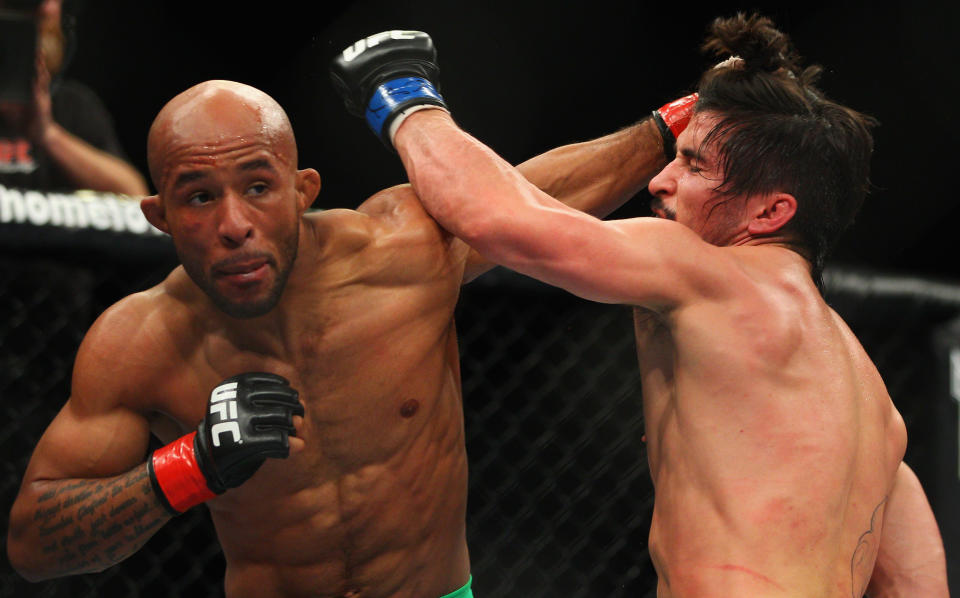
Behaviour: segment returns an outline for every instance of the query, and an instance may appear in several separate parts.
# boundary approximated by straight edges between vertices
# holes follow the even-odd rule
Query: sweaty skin
[[[810,275],[810,265],[776,234],[795,209],[795,199],[782,192],[724,202],[711,191],[720,178],[716,166],[700,146],[712,116],[698,113],[677,140],[677,156],[649,185],[658,217],[604,222],[568,209],[522,179],[490,150],[458,129],[446,113],[431,109],[412,115],[398,130],[394,142],[423,205],[444,226],[490,260],[595,301],[633,305],[650,470],[657,492],[648,547],[659,576],[658,598],[797,597],[860,598],[870,579],[883,531],[884,513],[905,449],[906,431],[877,371],[852,333],[821,297]],[[456,172],[458,185],[448,183]]]
[[[227,560],[225,594],[231,598],[290,596],[432,598],[460,589],[471,575],[465,533],[467,474],[458,355],[453,315],[461,283],[492,267],[428,217],[408,185],[388,189],[370,198],[357,209],[305,213],[319,191],[319,177],[313,169],[296,170],[296,144],[283,111],[263,93],[230,82],[209,82],[176,97],[158,116],[149,138],[150,165],[160,194],[143,201],[144,212],[156,226],[172,234],[182,264],[160,285],[124,299],[103,314],[88,333],[77,355],[71,398],[39,442],[12,513],[8,550],[17,569],[32,579],[103,569],[139,548],[168,518],[150,489],[143,460],[151,431],[166,443],[194,429],[205,413],[209,392],[225,378],[246,371],[269,371],[288,378],[306,408],[288,459],[269,459],[248,482],[207,503]],[[520,166],[532,179],[579,208],[606,214],[642,188],[662,163],[656,130],[647,122],[596,142],[558,149]],[[583,152],[604,157],[597,168],[570,167],[584,162]],[[637,179],[607,176],[622,167],[637,171]]]

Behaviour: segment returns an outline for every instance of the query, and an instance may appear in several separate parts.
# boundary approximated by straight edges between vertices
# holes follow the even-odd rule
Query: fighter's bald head
[[[288,117],[280,105],[267,94],[251,86],[232,81],[210,80],[196,85],[177,95],[162,108],[151,126],[148,137],[148,163],[155,188],[161,189],[169,158],[185,151],[202,151],[206,148],[216,149],[237,141],[254,141],[269,145],[279,158],[295,169],[297,165],[297,152],[295,139]]]

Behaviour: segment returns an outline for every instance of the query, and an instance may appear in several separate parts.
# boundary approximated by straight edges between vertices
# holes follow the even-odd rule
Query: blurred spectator
[[[0,185],[48,191],[88,189],[138,196],[149,194],[145,179],[125,158],[114,128],[112,119],[102,102],[90,88],[79,82],[60,77],[66,61],[68,42],[62,19],[62,0],[0,0],[0,13],[9,22],[25,17],[32,18],[36,26],[35,63],[32,89],[23,100],[0,99]],[[30,53],[28,44],[20,55]]]

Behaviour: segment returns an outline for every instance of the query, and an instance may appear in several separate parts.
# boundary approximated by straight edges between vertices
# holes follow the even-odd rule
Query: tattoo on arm
[[[869,529],[862,534],[859,538],[851,559],[851,594],[853,598],[862,598],[866,591],[867,586],[870,580],[870,574],[866,575],[858,591],[856,579],[856,573],[859,568],[865,565],[868,558],[870,567],[874,562],[869,558],[871,554],[875,555],[879,544],[879,537],[876,533],[882,513],[882,508],[886,502],[886,496],[875,508],[871,516]]]
[[[61,576],[101,570],[124,559],[141,547],[170,517],[154,495],[145,464],[125,474],[108,479],[68,480],[37,497],[33,519],[42,554],[56,560],[56,567]]]

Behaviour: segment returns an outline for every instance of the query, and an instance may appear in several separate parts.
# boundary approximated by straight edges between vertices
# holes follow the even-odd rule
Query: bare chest
[[[246,372],[269,372],[285,377],[298,392],[306,412],[300,433],[308,441],[317,464],[343,467],[382,460],[423,432],[427,419],[442,416],[455,426],[460,422],[459,391],[456,374],[457,354],[452,322],[452,304],[418,302],[415,297],[395,293],[392,301],[369,292],[365,298],[335,297],[313,306],[308,317],[298,317],[281,330],[251,333],[245,329],[218,328],[200,336],[190,350],[171,357],[170,375],[152,392],[157,410],[167,417],[158,417],[155,432],[165,442],[195,427],[205,415],[210,392],[224,379]]]

